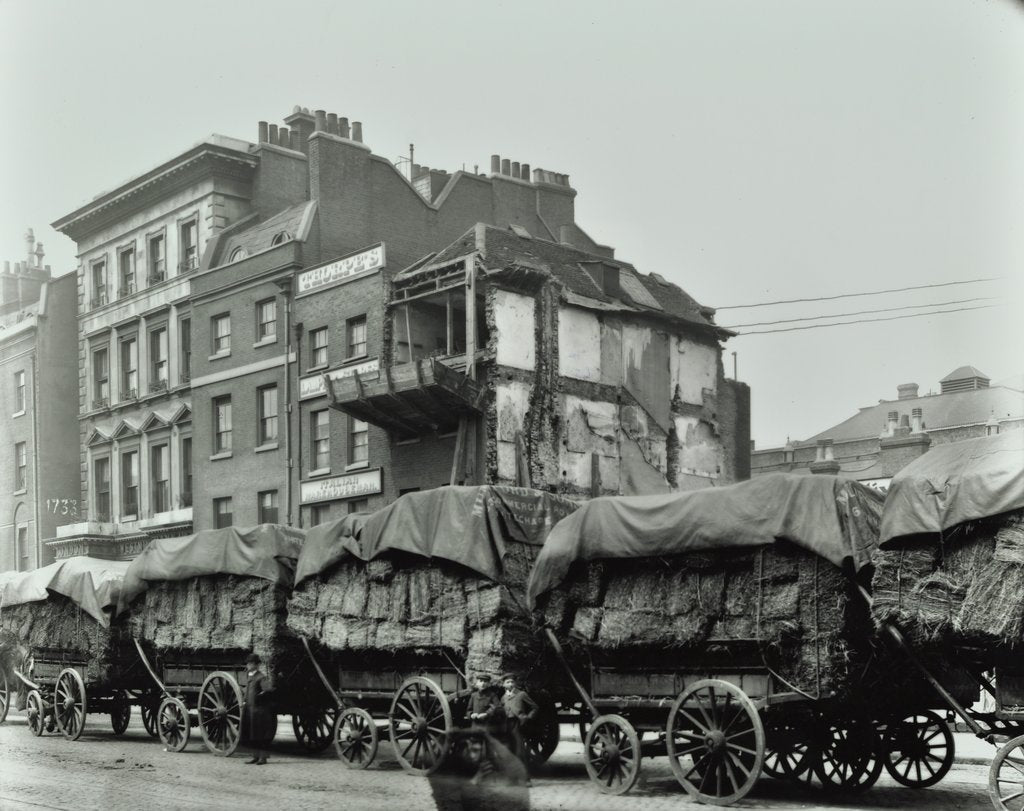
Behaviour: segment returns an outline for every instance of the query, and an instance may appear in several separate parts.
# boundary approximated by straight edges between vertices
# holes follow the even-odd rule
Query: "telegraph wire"
[[[897,320],[909,318],[968,311],[989,309],[1004,306],[1006,304],[990,304],[973,307],[959,308],[920,313],[913,313],[895,316],[867,319],[860,319],[822,324],[809,325],[771,330],[759,330],[737,333],[737,336],[778,333],[804,330],[817,329],[836,326]]]
[[[716,311],[731,309],[751,308],[783,304],[802,303],[833,300],[845,298],[860,297],[917,290],[928,289],[1001,280],[1005,278],[1000,276],[931,284],[881,290],[866,292],[849,293],[826,296],[773,301],[738,305],[732,305],[716,307]]]
[[[951,305],[993,300],[999,297],[980,297],[916,305],[906,305],[898,307],[875,309],[806,317],[794,318],[763,322],[755,322],[726,326],[725,329],[735,329],[756,326],[766,326],[804,321],[818,320],[868,314],[891,312],[902,310],[947,306]]]

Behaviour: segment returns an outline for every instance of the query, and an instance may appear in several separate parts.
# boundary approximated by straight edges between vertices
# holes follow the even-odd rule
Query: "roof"
[[[263,220],[240,229],[235,233],[225,234],[212,265],[214,267],[227,264],[235,250],[241,247],[245,252],[245,257],[273,247],[275,236],[282,233],[287,235],[285,239],[303,241],[308,233],[307,214],[316,204],[310,200],[289,207]]]
[[[536,237],[522,237],[515,230],[486,225],[477,225],[441,251],[425,267],[419,263],[397,274],[395,281],[399,282],[427,269],[453,261],[479,249],[483,256],[486,267],[492,272],[526,266],[532,266],[547,271],[571,293],[624,310],[671,317],[698,326],[712,328],[723,337],[733,334],[713,323],[713,309],[701,305],[682,289],[654,274],[644,274],[628,263],[584,251],[572,246],[552,242]],[[621,295],[614,298],[603,292],[596,270],[601,265],[619,268]],[[482,234],[482,244],[478,244],[477,235]]]
[[[988,388],[886,401],[863,409],[848,419],[804,441],[799,445],[814,445],[820,439],[830,439],[841,442],[858,439],[877,438],[886,426],[888,412],[895,411],[909,416],[913,408],[921,408],[925,430],[933,431],[957,426],[983,424],[993,416],[997,419],[1024,417],[1024,392],[1005,387]]]
[[[964,365],[956,369],[940,380],[941,383],[973,378],[977,377],[989,381],[989,377],[974,366]]]

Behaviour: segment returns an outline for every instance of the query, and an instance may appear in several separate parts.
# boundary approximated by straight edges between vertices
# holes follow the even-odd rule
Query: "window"
[[[121,400],[135,399],[138,395],[138,362],[137,339],[133,337],[121,341],[120,346],[121,381]]]
[[[24,370],[19,370],[14,373],[14,396],[15,414],[21,413],[26,410],[26,380]]]
[[[224,528],[229,527],[233,524],[232,501],[232,497],[213,498],[214,528]]]
[[[131,247],[118,252],[118,259],[119,283],[119,298],[132,294],[136,291],[135,248]]]
[[[369,503],[368,499],[355,499],[347,502],[346,505],[347,513],[350,514],[362,512],[368,512],[369,508]]]
[[[109,402],[109,350],[107,346],[94,350],[92,357],[93,379],[93,394],[94,398],[93,407],[98,408],[107,406]]]
[[[286,231],[281,231],[274,235],[271,242],[271,246],[276,246],[292,238],[290,234]]]
[[[152,498],[151,510],[154,514],[168,511],[170,507],[170,490],[169,486],[170,470],[168,447],[166,444],[152,446],[150,453],[151,468]]]
[[[181,320],[179,332],[180,354],[179,383],[186,383],[190,381],[191,377],[191,320],[187,318]]]
[[[161,234],[150,237],[149,242],[149,271],[148,284],[154,284],[165,280],[166,276],[165,253],[164,234]]]
[[[278,490],[258,492],[258,523],[262,524],[267,523],[278,523]]]
[[[92,306],[95,307],[101,306],[107,303],[107,288],[106,265],[105,259],[95,262],[92,266]]]
[[[100,522],[106,522],[110,520],[111,512],[111,495],[110,458],[96,458],[93,463],[93,478],[95,494],[95,502],[96,520]]]
[[[182,438],[181,443],[181,475],[182,479],[181,486],[180,506],[186,508],[192,506],[192,439],[190,436]]]
[[[197,220],[191,220],[182,224],[180,230],[180,254],[181,258],[180,269],[183,272],[187,272],[198,267],[198,255],[197,224]]]
[[[28,524],[18,524],[16,530],[16,540],[18,563],[18,571],[29,571],[29,565],[28,530]]]
[[[19,442],[14,445],[15,476],[14,479],[14,491],[21,491],[27,489],[27,447],[25,442]]]
[[[367,351],[366,326],[366,316],[361,316],[357,318],[351,319],[347,322],[348,346],[348,353],[347,357],[352,358],[365,355]]]
[[[150,361],[150,391],[158,391],[166,389],[168,385],[168,341],[167,328],[164,326],[151,331],[149,335]]]
[[[122,454],[121,461],[121,476],[122,494],[121,517],[131,516],[136,518],[139,514],[139,451],[130,451]]]
[[[368,423],[353,417],[350,420],[349,447],[348,461],[349,465],[364,465],[368,463]]]
[[[256,304],[256,340],[260,341],[273,339],[276,335],[276,299],[267,299]]]
[[[229,257],[229,263],[232,263],[238,261],[247,257],[247,250],[243,247],[239,246],[233,249]]]
[[[213,448],[214,453],[229,452],[232,447],[232,429],[231,396],[223,396],[213,399],[214,444]]]
[[[310,433],[312,440],[311,454],[312,468],[316,470],[324,470],[330,468],[330,445],[329,422],[329,411],[325,409],[310,413]]]
[[[212,346],[214,355],[230,351],[231,325],[229,314],[222,314],[213,317],[211,320],[211,333],[213,338],[213,342]]]
[[[309,525],[312,527],[320,525],[326,522],[329,516],[330,509],[330,505],[326,504],[316,504],[311,506],[310,511],[310,518]]]
[[[328,365],[328,327],[323,327],[313,330],[309,332],[310,348],[310,368]]]
[[[277,385],[258,389],[258,444],[264,444],[276,441],[278,437],[278,410]]]

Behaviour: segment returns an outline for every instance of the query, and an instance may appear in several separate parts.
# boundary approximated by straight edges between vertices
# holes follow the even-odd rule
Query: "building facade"
[[[855,479],[878,489],[886,490],[893,475],[932,446],[1005,431],[1024,429],[1024,391],[1014,385],[994,386],[985,374],[972,366],[961,366],[945,376],[939,383],[940,390],[922,395],[916,382],[897,386],[897,398],[862,408],[852,417],[804,441],[791,441],[783,448],[769,448],[752,451],[752,474],[756,476],[770,471],[817,472],[833,473]]]
[[[54,536],[58,526],[79,521],[81,509],[78,473],[77,388],[76,280],[72,274],[53,279],[50,268],[42,263],[45,253],[30,229],[26,237],[28,259],[12,264],[6,261],[0,279],[0,512],[0,570],[28,570],[52,562],[53,554],[43,541]]]

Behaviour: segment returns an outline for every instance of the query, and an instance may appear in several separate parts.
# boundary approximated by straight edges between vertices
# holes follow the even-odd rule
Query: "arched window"
[[[292,238],[290,234],[286,231],[281,231],[274,235],[272,239],[271,245],[276,246]]]
[[[232,251],[229,257],[229,262],[233,263],[242,259],[246,258],[247,252],[244,247],[238,246]]]

